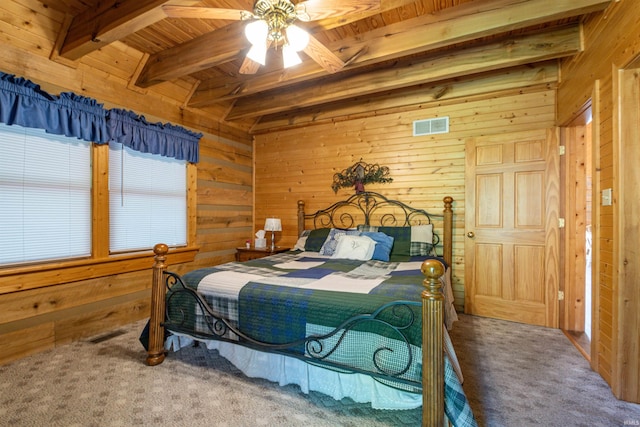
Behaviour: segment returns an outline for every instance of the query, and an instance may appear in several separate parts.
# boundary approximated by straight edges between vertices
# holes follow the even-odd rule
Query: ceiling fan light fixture
[[[262,20],[256,20],[249,23],[245,26],[245,35],[247,39],[253,46],[264,45],[266,46],[266,43],[269,32],[269,28],[267,23]]]
[[[291,25],[286,28],[286,32],[287,38],[288,43],[293,50],[297,52],[304,50],[307,46],[309,42],[309,35],[306,31],[295,25]]]
[[[302,61],[297,52],[290,44],[285,44],[282,51],[284,69],[300,64]]]
[[[246,56],[253,61],[265,66],[266,61],[267,49],[266,41],[261,44],[256,44],[252,45]]]

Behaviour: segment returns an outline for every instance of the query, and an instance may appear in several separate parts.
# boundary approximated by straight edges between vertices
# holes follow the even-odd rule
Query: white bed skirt
[[[197,340],[205,343],[208,349],[218,350],[219,354],[225,358],[249,377],[266,379],[277,383],[282,386],[290,384],[298,385],[305,394],[315,391],[328,395],[337,400],[347,397],[358,403],[371,403],[371,407],[375,409],[413,409],[422,406],[422,395],[401,391],[377,382],[369,376],[362,374],[345,374],[308,364],[298,358],[263,352],[228,342],[213,340]],[[174,334],[167,338],[165,345],[167,351],[176,350],[193,344],[195,340],[190,336]]]

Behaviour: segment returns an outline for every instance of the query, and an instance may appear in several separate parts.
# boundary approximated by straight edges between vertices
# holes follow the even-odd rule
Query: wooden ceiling
[[[373,11],[359,12],[298,24],[347,64],[342,70],[331,74],[302,52],[303,64],[284,70],[281,65],[280,50],[270,49],[266,65],[252,75],[238,73],[250,45],[242,32],[247,21],[169,18],[163,6],[171,5],[253,10],[253,0],[213,0],[197,1],[175,0],[42,0],[50,7],[68,14],[70,18],[59,38],[59,57],[75,61],[117,40],[143,53],[144,60],[131,83],[141,88],[151,88],[163,82],[184,79],[197,82],[184,104],[191,108],[224,107],[226,121],[249,121],[255,126],[328,106],[400,91],[428,83],[498,71],[574,55],[581,51],[580,23],[585,15],[603,10],[612,0],[380,0],[380,7]]]

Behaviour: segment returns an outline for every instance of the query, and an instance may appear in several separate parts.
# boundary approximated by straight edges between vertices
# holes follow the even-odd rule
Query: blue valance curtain
[[[63,93],[58,98],[43,91],[39,86],[28,80],[0,72],[0,121],[8,125],[18,125],[31,128],[39,128],[53,134],[64,135],[98,143],[108,142],[106,115],[106,110],[94,100],[69,93]]]
[[[133,112],[119,109],[111,109],[108,114],[108,126],[112,140],[140,152],[156,154],[197,163],[199,155],[198,142],[202,135],[171,124],[151,123],[147,122],[144,117],[138,115]]]
[[[107,110],[95,100],[70,93],[61,93],[58,97],[48,94],[31,81],[0,72],[0,121],[8,125],[19,125],[26,127],[43,129],[47,132],[76,138],[101,144],[111,141],[119,142],[137,151],[156,154],[196,163],[199,158],[198,142],[202,134],[192,132],[182,127],[170,124],[150,123],[143,117],[132,112],[118,109]]]

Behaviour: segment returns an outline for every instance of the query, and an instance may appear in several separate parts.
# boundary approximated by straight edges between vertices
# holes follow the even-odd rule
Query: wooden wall
[[[34,0],[23,0],[19,2],[1,2],[0,7],[0,41],[1,71],[30,79],[50,93],[69,91],[95,99],[109,108],[117,107],[135,111],[151,121],[170,122],[205,134],[201,142],[200,161],[196,172],[191,174],[193,192],[190,235],[192,246],[201,248],[193,260],[195,251],[185,251],[171,256],[168,261],[179,273],[194,265],[232,261],[235,248],[252,234],[252,140],[242,122],[235,127],[218,123],[214,118],[224,114],[215,108],[203,111],[185,108],[184,104],[196,82],[166,83],[145,91],[131,85],[143,55],[119,43],[113,43],[74,63],[57,59],[54,49],[57,35],[64,22],[64,16]],[[0,364],[65,343],[101,333],[149,316],[152,253],[121,257],[98,256],[91,260],[54,263],[26,267],[0,268]],[[98,230],[98,235],[108,239],[108,230]],[[93,166],[106,172],[99,162]]]
[[[308,211],[313,212],[353,193],[353,189],[341,189],[336,196],[331,188],[333,175],[361,159],[368,163],[377,163],[390,168],[393,183],[368,185],[367,189],[433,212],[442,212],[444,196],[452,196],[454,200],[454,268],[452,277],[457,308],[463,309],[464,294],[465,138],[482,135],[501,135],[508,141],[511,133],[553,127],[555,123],[555,90],[546,83],[510,90],[494,91],[478,81],[464,79],[450,86],[452,96],[434,99],[432,87],[400,94],[364,104],[357,115],[337,116],[346,106],[333,111],[318,115],[328,118],[317,123],[310,122],[255,136],[255,186],[256,228],[262,228],[265,217],[273,215],[282,218],[283,232],[278,244],[293,245],[296,235],[296,200],[305,200]],[[418,137],[412,136],[412,121],[443,116],[450,117],[450,133]],[[456,96],[460,91],[467,91],[464,96]],[[555,78],[552,71],[546,71],[549,76]],[[506,74],[503,81],[510,79]]]
[[[635,1],[624,0],[613,3],[602,13],[596,14],[585,22],[584,29],[585,51],[574,58],[565,60],[561,65],[562,81],[558,90],[558,124],[567,124],[580,113],[586,103],[591,99],[594,116],[593,135],[595,154],[593,160],[593,183],[595,191],[593,225],[594,223],[593,285],[596,292],[594,299],[598,305],[594,314],[596,347],[592,354],[592,365],[612,387],[615,395],[620,398],[637,402],[640,397],[640,350],[638,346],[637,317],[640,301],[637,290],[640,279],[637,275],[620,280],[628,262],[635,268],[636,260],[632,253],[630,258],[619,249],[629,238],[636,249],[638,242],[634,235],[626,235],[620,226],[621,206],[626,202],[640,199],[636,183],[623,189],[620,180],[620,162],[627,157],[618,134],[620,113],[625,114],[624,107],[617,103],[620,98],[618,70],[632,66],[630,62],[637,60],[640,49],[640,9]],[[612,206],[600,206],[600,190],[612,187],[614,202]],[[629,143],[637,145],[637,140]],[[632,161],[637,164],[637,157]]]
[[[595,124],[594,189],[614,187],[614,200],[618,193],[616,174],[618,166],[615,112],[615,70],[628,65],[640,51],[640,13],[634,0],[615,1],[604,13],[587,20],[584,27],[585,51],[562,64],[561,81],[556,98],[557,63],[516,67],[502,74],[485,74],[422,86],[410,92],[392,92],[383,97],[342,103],[294,117],[273,117],[256,125],[253,146],[248,123],[221,124],[214,118],[224,116],[225,105],[198,111],[184,106],[197,81],[167,82],[147,90],[132,86],[144,55],[117,42],[72,63],[55,56],[56,38],[66,17],[35,0],[0,3],[0,70],[33,80],[49,92],[70,91],[96,99],[107,107],[129,108],[153,121],[171,122],[205,134],[201,144],[201,159],[192,182],[195,193],[192,238],[199,251],[195,257],[189,251],[173,255],[168,262],[180,273],[194,266],[214,264],[232,260],[235,248],[263,227],[265,216],[281,216],[284,230],[278,244],[294,244],[296,235],[296,200],[305,200],[310,211],[351,194],[346,188],[335,195],[331,189],[332,175],[359,160],[389,166],[394,182],[367,188],[420,207],[440,211],[444,195],[455,197],[454,287],[459,309],[464,299],[464,237],[465,187],[464,156],[465,138],[481,135],[501,135],[508,140],[510,133],[549,128],[557,123],[569,123],[593,95]],[[144,254],[124,260],[98,259],[81,265],[57,264],[0,270],[0,345],[5,349],[0,355],[0,364],[63,343],[100,333],[148,316],[151,255]],[[594,255],[595,285],[599,289],[597,322],[600,334],[596,368],[612,386],[617,396],[625,398],[638,393],[637,381],[623,382],[624,378],[638,379],[638,344],[619,312],[618,272],[621,263],[615,205],[594,210],[596,249]],[[451,118],[449,134],[416,138],[410,134],[413,120],[447,115]],[[630,306],[637,311],[640,297],[631,293]],[[632,349],[631,358],[622,358],[623,350]]]

